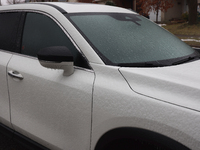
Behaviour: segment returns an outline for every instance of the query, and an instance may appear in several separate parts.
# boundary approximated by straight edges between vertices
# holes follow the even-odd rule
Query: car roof
[[[118,7],[116,7],[105,5],[99,4],[83,3],[61,3],[57,2],[59,3],[52,3],[55,5],[65,10],[67,10],[68,13],[86,12],[117,12],[121,13],[119,12],[127,13],[129,12],[130,14],[130,10]],[[52,4],[51,2],[50,4]]]
[[[60,2],[42,2],[40,3],[31,3],[17,4],[13,5],[1,6],[0,10],[10,9],[8,10],[17,9],[30,9],[30,8],[34,9],[37,7],[53,7],[60,11],[60,12],[65,13],[79,13],[96,12],[100,12],[117,13],[136,13],[130,10],[118,7],[111,6],[99,4],[83,3],[78,3]]]

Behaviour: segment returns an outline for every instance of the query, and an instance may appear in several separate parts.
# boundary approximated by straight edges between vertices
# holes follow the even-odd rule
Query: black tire
[[[119,139],[121,140],[117,140],[110,143],[102,148],[102,150],[173,150],[173,149],[166,147],[165,146],[158,143],[156,143],[151,141],[149,142],[141,140],[135,139]]]
[[[135,128],[129,128],[124,127],[126,128],[119,128],[111,130],[104,134],[99,140],[96,145],[95,150],[191,150],[182,144],[170,138],[165,136],[158,133],[143,129]]]

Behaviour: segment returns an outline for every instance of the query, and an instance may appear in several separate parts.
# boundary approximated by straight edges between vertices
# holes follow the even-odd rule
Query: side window
[[[86,61],[79,52],[60,27],[50,18],[49,17],[42,14],[36,13],[27,13],[24,28],[22,41],[21,52],[23,54],[36,57],[38,51],[44,48],[54,46],[66,46],[72,53],[74,57],[74,63],[76,66],[89,68]]]
[[[19,51],[20,43],[20,32],[18,32],[20,27],[20,19],[22,22],[22,13],[18,12],[8,12],[6,13],[0,13],[0,49],[6,50],[14,52],[18,52]]]

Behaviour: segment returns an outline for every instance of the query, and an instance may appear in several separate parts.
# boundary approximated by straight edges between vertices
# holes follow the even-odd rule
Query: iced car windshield
[[[77,14],[67,14],[69,19],[77,28],[88,41],[96,51],[106,64],[119,65],[123,65],[124,66],[132,64],[144,63],[153,62],[161,63],[163,61],[176,59],[191,55],[195,52],[192,48],[181,41],[170,33],[158,26],[154,23],[139,15],[135,14],[113,13],[87,13],[83,14],[79,13]]]

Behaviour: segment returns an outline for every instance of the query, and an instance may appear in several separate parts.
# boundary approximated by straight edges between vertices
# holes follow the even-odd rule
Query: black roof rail
[[[67,12],[65,10],[58,6],[48,3],[38,3],[36,4],[41,4],[51,6],[53,7],[62,13],[62,14],[66,14]]]

